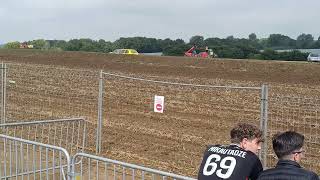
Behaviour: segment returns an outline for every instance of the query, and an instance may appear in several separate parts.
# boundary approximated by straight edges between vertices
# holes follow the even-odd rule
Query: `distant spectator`
[[[208,46],[207,45],[205,48],[205,52],[207,52],[208,54],[209,50]]]
[[[197,46],[195,44],[193,45],[192,56],[197,56],[197,54],[196,50]]]
[[[256,155],[261,148],[262,137],[262,133],[260,129],[253,125],[245,123],[240,123],[233,128],[230,133],[231,139],[231,144],[226,146],[220,145],[210,145],[206,150],[201,164],[199,170],[198,176],[198,180],[219,180],[223,179],[236,180],[256,180],[258,176],[263,169],[262,165],[259,159]]]
[[[303,149],[304,141],[304,136],[296,132],[292,131],[288,131],[280,134],[276,134],[273,138],[273,149],[279,160],[275,168],[269,169],[262,172],[258,179],[259,180],[319,180],[318,175],[311,171],[306,170],[301,167],[299,163],[304,156],[305,150]]]

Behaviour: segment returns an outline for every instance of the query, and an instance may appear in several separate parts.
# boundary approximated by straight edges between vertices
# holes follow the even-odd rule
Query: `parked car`
[[[310,53],[307,58],[308,61],[316,61],[320,62],[320,55],[318,54],[316,54]]]
[[[112,52],[110,53],[115,54],[120,54],[135,55],[139,55],[139,53],[134,49],[117,49]]]

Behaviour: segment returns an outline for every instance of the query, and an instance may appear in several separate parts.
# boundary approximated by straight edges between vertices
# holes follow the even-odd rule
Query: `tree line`
[[[189,43],[181,39],[172,40],[168,38],[166,39],[161,39],[142,37],[135,37],[121,38],[113,42],[102,40],[104,39],[94,40],[88,38],[78,39],[72,39],[68,41],[62,40],[48,40],[40,39],[24,42],[25,44],[32,45],[36,49],[54,50],[61,51],[85,51],[109,53],[116,49],[127,48],[135,49],[140,53],[146,53],[161,52],[165,55],[176,56],[183,56],[185,51],[186,51],[194,45],[197,45],[197,51],[203,51],[206,46],[214,51],[219,57],[224,58],[251,59],[274,60],[272,59],[283,60],[306,60],[308,53],[304,53],[297,50],[282,52],[276,50],[295,49],[320,49],[320,36],[317,40],[310,34],[300,34],[296,40],[281,34],[272,34],[267,38],[258,39],[256,34],[252,33],[246,38],[236,38],[232,36],[229,36],[225,38],[204,38],[203,36],[197,35],[190,38]],[[19,48],[21,43],[19,42],[9,42],[2,48]]]

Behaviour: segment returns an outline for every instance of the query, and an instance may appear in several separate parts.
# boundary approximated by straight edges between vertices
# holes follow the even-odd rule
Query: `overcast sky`
[[[320,0],[267,0],[263,1],[257,0],[147,0],[1,0],[0,7],[0,43],[12,41],[24,41],[36,39],[54,39],[69,40],[75,38],[89,38],[97,40],[102,39],[113,42],[121,37],[130,37],[139,36],[166,39],[164,38],[176,39],[180,38],[188,41],[193,35],[201,35],[205,38],[214,37],[224,38],[231,35],[238,38],[247,38],[250,33],[256,33],[259,39],[267,37],[271,34],[278,33],[290,36],[295,39],[299,35],[303,33],[312,34],[316,40],[320,35]]]

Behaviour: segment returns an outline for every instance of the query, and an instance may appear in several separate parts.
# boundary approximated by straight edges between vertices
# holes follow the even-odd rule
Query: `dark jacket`
[[[275,168],[273,168],[263,171],[259,176],[258,180],[319,180],[319,179],[318,175],[311,171],[306,170],[301,167],[297,162],[289,160],[279,160]]]

